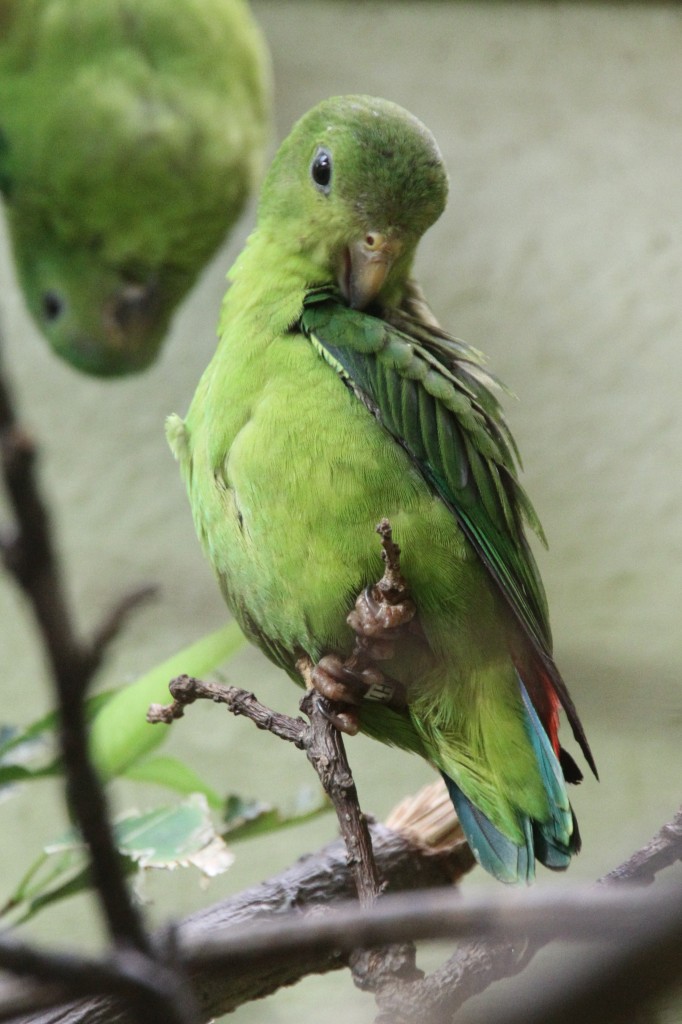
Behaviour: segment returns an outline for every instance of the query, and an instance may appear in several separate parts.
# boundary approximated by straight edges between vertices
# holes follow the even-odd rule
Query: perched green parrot
[[[417,243],[446,206],[447,176],[434,137],[415,117],[392,103],[364,96],[347,96],[322,102],[299,121],[277,153],[263,186],[256,227],[230,273],[215,356],[201,379],[185,422],[170,416],[167,435],[184,474],[199,538],[214,566],[226,601],[247,635],[296,680],[300,655],[320,664],[330,655],[348,656],[355,638],[345,619],[357,595],[382,575],[375,524],[386,516],[402,549],[401,567],[416,606],[419,628],[406,631],[382,669],[405,690],[403,706],[362,698],[357,709],[361,729],[381,740],[421,754],[442,773],[473,852],[485,869],[507,883],[533,878],[536,859],[553,869],[565,868],[581,843],[565,784],[581,780],[580,770],[558,741],[559,709],[563,706],[582,751],[596,775],[592,755],[568,691],[553,661],[545,595],[522,525],[540,527],[516,477],[515,448],[479,353],[441,331],[410,274]]]
[[[266,48],[243,0],[101,0],[0,0],[0,188],[4,197],[18,275],[30,312],[56,353],[84,372],[104,376],[138,372],[153,363],[173,312],[237,218],[259,171],[269,126],[270,74]]]

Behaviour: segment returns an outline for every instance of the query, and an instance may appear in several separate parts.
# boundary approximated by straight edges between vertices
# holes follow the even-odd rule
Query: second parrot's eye
[[[322,192],[327,193],[330,191],[330,187],[332,175],[332,161],[331,154],[325,148],[319,148],[315,155],[311,167],[311,175],[313,180],[316,185]]]
[[[50,290],[45,292],[42,297],[42,311],[45,319],[49,324],[58,319],[64,308],[64,300],[55,292]]]

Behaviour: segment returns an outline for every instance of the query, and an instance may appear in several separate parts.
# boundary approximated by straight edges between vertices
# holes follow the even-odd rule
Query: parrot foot
[[[307,683],[338,708],[323,713],[342,732],[354,736],[359,729],[359,715],[356,708],[367,700],[382,703],[396,710],[404,710],[408,704],[405,686],[379,669],[376,662],[391,660],[395,655],[395,642],[406,633],[419,637],[421,632],[416,616],[416,607],[409,595],[406,583],[400,571],[400,548],[393,540],[390,522],[384,518],[376,528],[382,539],[382,556],[385,567],[383,576],[376,584],[366,587],[357,597],[354,608],[346,619],[356,636],[353,652],[346,660],[334,654],[324,655],[309,672]]]
[[[364,647],[368,647],[371,641],[376,641],[376,653],[371,654],[374,660],[384,660],[393,656],[392,653],[381,653],[390,646],[390,641],[395,638],[396,630],[401,629],[413,621],[416,613],[416,607],[413,601],[406,596],[395,604],[391,604],[386,601],[377,584],[365,589],[358,597],[354,608],[347,617],[347,622],[362,641]]]
[[[312,685],[328,700],[356,707],[367,700],[385,703],[394,708],[404,708],[407,702],[404,688],[402,684],[377,668],[363,652],[346,661],[335,655],[325,655],[314,667],[311,674]]]

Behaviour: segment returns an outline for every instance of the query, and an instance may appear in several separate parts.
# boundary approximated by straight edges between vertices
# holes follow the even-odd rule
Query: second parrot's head
[[[30,312],[55,353],[81,371],[96,376],[111,377],[140,372],[152,363],[166,334],[175,305],[190,283],[169,278],[163,267],[121,266],[107,264],[95,249],[76,241],[63,242],[48,228],[39,233],[40,245],[24,244],[23,224],[19,224],[13,234],[16,266]]]
[[[310,284],[335,281],[348,304],[362,310],[376,300],[390,302],[393,293],[399,291],[409,271],[419,239],[444,211],[448,191],[447,176],[439,149],[430,131],[413,115],[391,102],[366,96],[347,96],[328,99],[311,110],[297,123],[277,153],[264,184],[259,211],[259,230],[278,237],[276,242],[309,262]]]

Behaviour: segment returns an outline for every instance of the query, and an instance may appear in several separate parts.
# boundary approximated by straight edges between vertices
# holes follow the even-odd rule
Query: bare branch
[[[341,735],[331,722],[325,699],[310,688],[300,703],[310,720],[310,724],[267,708],[248,691],[215,683],[206,683],[188,676],[182,676],[172,681],[169,688],[175,701],[169,706],[151,705],[147,715],[147,721],[168,723],[184,715],[184,708],[200,698],[223,704],[234,713],[246,716],[259,727],[305,750],[335,808],[348,853],[348,860],[362,905],[372,905],[382,888],[372,849],[371,839],[366,819],[361,811]],[[357,956],[355,975],[362,988],[378,983],[379,976],[385,974],[383,958],[372,952],[364,956]],[[403,977],[416,977],[413,949],[391,952],[389,973]],[[313,663],[301,664],[303,674],[309,674]]]
[[[94,672],[101,662],[109,646],[119,634],[133,612],[156,597],[159,589],[153,585],[144,585],[124,596],[108,613],[95,632],[90,647],[90,658]]]
[[[131,1003],[147,1019],[180,1022],[196,1019],[194,1001],[188,1002],[188,994],[180,973],[158,963],[150,977],[149,959],[134,949],[120,950],[109,960],[78,955],[42,951],[33,946],[3,938],[0,942],[0,967],[11,972],[18,977],[32,977],[37,981],[62,991],[66,990],[71,997],[81,995],[105,994]]]
[[[660,948],[656,938],[664,934],[666,941],[682,942],[682,893],[667,891],[653,893],[626,887],[618,893],[581,887],[509,893],[458,894],[450,890],[422,894],[418,901],[410,894],[388,896],[365,910],[352,903],[324,913],[288,915],[249,926],[202,929],[200,941],[184,926],[179,929],[179,948],[184,965],[199,985],[199,978],[223,975],[233,990],[258,971],[264,991],[269,991],[274,972],[281,974],[285,963],[290,975],[297,962],[299,975],[340,965],[351,950],[411,938],[424,939],[465,937],[475,933],[483,937],[505,936],[511,941],[530,941],[610,942],[616,947],[626,935],[633,949]],[[422,1012],[411,1019],[403,1008],[395,1020],[424,1019]],[[499,1021],[510,1019],[507,1010]],[[211,1012],[224,1012],[224,1004]],[[670,980],[671,974],[664,972],[664,980]],[[0,964],[4,952],[0,944]]]
[[[597,884],[612,884],[628,881],[646,884],[653,882],[657,873],[682,859],[682,806],[675,817],[661,828],[645,847],[635,853],[625,862],[601,878]]]
[[[252,694],[186,677],[175,679],[170,688],[175,701],[169,706],[151,705],[147,715],[147,721],[169,723],[184,714],[185,707],[201,697],[225,704],[233,713],[246,715],[258,726],[304,749],[335,809],[362,908],[371,906],[382,892],[382,886],[374,857],[368,824],[362,812],[340,729],[353,719],[343,706],[326,699],[316,688],[316,666],[304,655],[296,664],[308,691],[299,705],[310,721],[308,728],[300,719],[293,719],[263,707]],[[360,595],[348,620],[357,634],[352,654],[343,662],[337,658],[324,660],[333,662],[333,688],[353,676],[354,686],[366,688],[362,674],[371,671],[373,678],[383,678],[373,664],[373,657],[386,658],[399,629],[413,620],[415,609],[400,571],[400,548],[393,542],[390,522],[384,518],[376,528],[381,538],[384,573],[379,581]],[[394,978],[414,980],[422,976],[415,963],[416,953],[413,944],[388,949],[357,951],[351,960],[354,982],[362,989],[375,990]],[[397,683],[389,688],[395,692]]]
[[[185,707],[201,699],[224,705],[236,716],[241,715],[250,719],[257,727],[270,732],[302,749],[306,746],[309,727],[300,717],[295,719],[285,714],[273,711],[258,701],[254,694],[249,691],[232,686],[210,682],[206,683],[193,677],[184,675],[174,678],[168,686],[174,700],[170,705],[152,704],[147,713],[147,721],[153,724],[159,723],[168,724],[178,718],[183,717]]]

